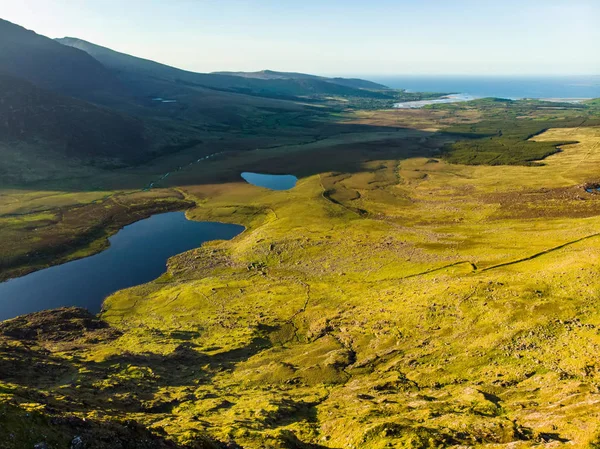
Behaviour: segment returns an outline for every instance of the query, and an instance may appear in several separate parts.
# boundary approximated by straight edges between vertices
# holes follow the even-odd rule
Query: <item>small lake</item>
[[[245,181],[253,185],[266,188],[273,190],[288,190],[294,187],[297,182],[297,177],[292,175],[281,175],[263,174],[248,172],[244,172],[240,175]]]
[[[221,239],[231,239],[243,231],[244,227],[239,225],[211,222],[199,222],[187,220],[183,212],[161,213],[125,227],[109,239],[110,247],[104,251],[92,256],[51,267],[0,283],[0,321],[20,315],[37,311],[65,306],[75,306],[84,307],[94,313],[99,311],[104,298],[118,290],[149,282],[165,272],[167,259],[172,256],[200,246],[206,241]]]

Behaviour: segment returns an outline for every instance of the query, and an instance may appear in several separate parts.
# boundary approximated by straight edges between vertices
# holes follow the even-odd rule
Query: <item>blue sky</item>
[[[51,37],[77,37],[121,51],[190,70],[198,71],[270,69],[336,75],[453,74],[547,74],[600,74],[600,0],[413,0],[294,0],[11,0],[0,0],[0,17]]]

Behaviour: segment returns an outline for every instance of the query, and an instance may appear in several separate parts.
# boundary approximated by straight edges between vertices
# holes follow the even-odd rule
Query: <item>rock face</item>
[[[105,338],[116,338],[121,334],[115,329],[111,329],[108,324],[83,308],[67,307],[38,312],[14,318],[0,323],[0,335],[16,340],[42,343],[59,342],[63,343],[80,339],[87,333],[93,333],[97,339],[101,335]]]
[[[79,436],[75,436],[71,442],[71,449],[84,449],[84,444],[83,439]]]

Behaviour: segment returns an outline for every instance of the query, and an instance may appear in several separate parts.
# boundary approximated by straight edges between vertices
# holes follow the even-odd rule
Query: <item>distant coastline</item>
[[[395,88],[405,89],[410,92],[454,92],[475,97],[494,97],[512,99],[530,98],[541,99],[560,99],[583,100],[593,98],[600,98],[600,75],[581,76],[543,77],[506,76],[502,77],[482,76],[405,76],[371,76],[367,79]]]

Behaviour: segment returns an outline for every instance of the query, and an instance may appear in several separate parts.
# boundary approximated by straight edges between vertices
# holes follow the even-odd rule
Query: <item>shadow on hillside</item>
[[[274,130],[272,134],[256,133],[237,134],[203,142],[191,148],[186,148],[138,166],[111,170],[104,170],[97,175],[88,177],[66,177],[55,180],[46,180],[4,187],[31,190],[52,190],[68,192],[79,192],[126,189],[143,189],[152,183],[156,187],[166,187],[241,182],[240,172],[248,171],[277,174],[293,174],[300,178],[327,172],[357,173],[364,170],[364,163],[372,160],[387,159],[402,159],[412,157],[429,157],[438,154],[444,143],[453,140],[451,136],[442,132],[432,132],[405,128],[354,124],[314,122],[310,124],[305,123],[292,132]]]
[[[32,341],[18,348],[7,339],[0,339],[0,380],[22,386],[28,399],[45,403],[51,406],[70,411],[89,411],[97,409],[117,409],[125,412],[166,413],[183,401],[196,400],[192,393],[197,385],[209,384],[216,373],[233,369],[236,364],[249,358],[270,346],[268,340],[257,337],[246,346],[215,355],[207,355],[193,349],[189,344],[181,345],[169,355],[150,353],[134,354],[126,352],[110,357],[102,362],[89,362],[63,355],[59,356]],[[184,396],[172,397],[167,390],[171,388],[193,388]],[[43,398],[34,386],[51,392],[60,390],[60,397],[53,394]],[[82,344],[78,349],[93,349],[93,344]]]

